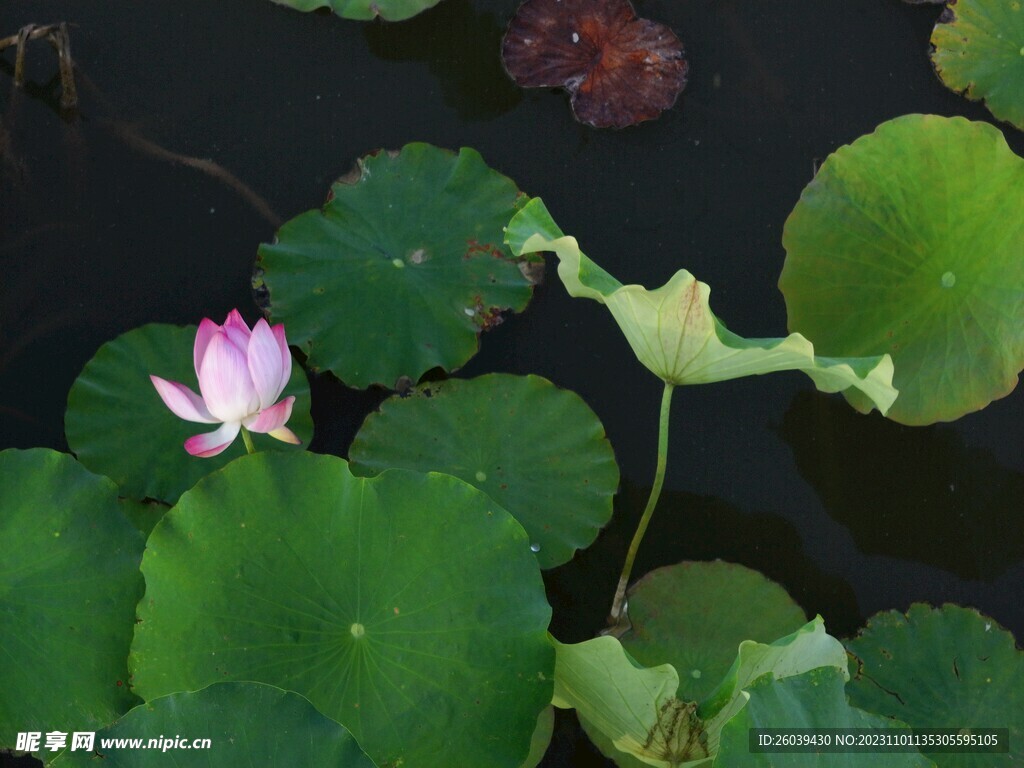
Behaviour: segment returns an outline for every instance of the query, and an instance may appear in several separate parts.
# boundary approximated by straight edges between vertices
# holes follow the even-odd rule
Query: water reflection
[[[824,614],[830,633],[839,636],[853,633],[864,622],[853,589],[846,581],[821,569],[805,552],[801,536],[793,524],[779,516],[744,511],[718,498],[665,490],[639,552],[634,573],[637,579],[655,568],[688,560],[724,560],[752,567],[783,586],[809,615]],[[566,565],[545,573],[549,600],[555,610],[551,632],[563,642],[580,642],[604,627],[622,560],[650,490],[624,481],[616,500],[612,522],[594,544]]]
[[[363,26],[369,49],[376,57],[391,61],[422,61],[440,82],[444,103],[455,110],[461,119],[468,121],[492,120],[514,108],[522,98],[522,91],[514,85],[503,69],[500,60],[500,47],[505,28],[491,12],[476,13],[470,0],[446,0],[435,8],[401,24],[374,23]]]
[[[1024,557],[1024,522],[1019,504],[1024,497],[1024,475],[1003,467],[989,451],[968,447],[953,426],[907,427],[890,422],[875,414],[864,418],[840,400],[803,393],[794,398],[779,432],[791,447],[800,474],[813,486],[829,514],[848,528],[862,552],[924,562],[965,578],[992,581]]]

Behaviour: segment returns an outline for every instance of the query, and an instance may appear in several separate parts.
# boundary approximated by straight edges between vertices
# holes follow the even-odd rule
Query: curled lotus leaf
[[[983,100],[994,116],[1024,130],[1024,3],[1020,0],[953,0],[933,30],[931,41],[933,48],[931,57],[937,73],[946,86],[972,100]]]
[[[700,703],[688,701],[679,689],[679,674],[670,663],[648,668],[638,663],[614,637],[606,636],[572,645],[556,642],[555,684],[553,702],[556,707],[575,709],[587,732],[604,753],[624,768],[636,768],[640,763],[665,768],[695,768],[709,766],[718,751],[723,727],[745,706],[750,695],[745,691],[757,678],[783,679],[825,666],[846,677],[847,656],[841,643],[827,634],[820,617],[770,644],[742,641],[731,668],[712,695]]]
[[[746,339],[729,331],[713,314],[709,305],[710,288],[687,271],[679,269],[666,285],[652,291],[639,285],[623,285],[581,252],[575,238],[563,235],[538,197],[534,198],[510,221],[505,238],[517,255],[552,250],[559,259],[558,273],[570,296],[590,298],[608,307],[640,362],[669,385],[701,384],[785,370],[801,370],[809,376],[820,391],[833,392],[856,388],[885,414],[898,394],[892,386],[893,365],[889,356],[834,358],[816,356],[812,342],[797,332],[785,338]]]
[[[672,30],[662,24],[637,17],[629,0],[525,0],[511,21],[502,45],[502,57],[508,73],[522,87],[564,87],[570,94],[573,111],[579,121],[597,127],[623,127],[655,118],[673,105],[687,81],[688,64],[683,57],[683,45]]]

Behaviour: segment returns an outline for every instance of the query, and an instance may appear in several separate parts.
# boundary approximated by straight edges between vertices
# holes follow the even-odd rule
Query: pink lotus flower
[[[212,457],[224,451],[243,429],[267,434],[286,443],[299,444],[300,440],[284,425],[290,417],[295,398],[291,396],[275,403],[290,378],[292,361],[282,323],[271,328],[263,318],[250,330],[236,309],[232,310],[222,327],[204,317],[197,332],[194,349],[194,361],[201,397],[182,384],[154,376],[150,377],[159,395],[170,410],[184,420],[201,423],[221,423],[220,428],[210,433],[193,436],[184,442],[185,450],[193,456]]]

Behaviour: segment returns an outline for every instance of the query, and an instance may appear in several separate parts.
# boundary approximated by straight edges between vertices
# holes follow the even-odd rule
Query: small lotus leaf
[[[381,152],[361,158],[355,183],[335,183],[324,209],[304,213],[281,226],[275,243],[260,246],[254,287],[267,293],[273,320],[286,323],[289,340],[306,351],[311,369],[328,369],[352,387],[364,388],[375,383],[394,388],[403,376],[415,381],[432,368],[455,370],[476,354],[479,333],[501,322],[503,310],[522,311],[531,297],[533,284],[502,243],[502,228],[525,200],[512,181],[487,167],[478,153],[466,147],[456,154],[417,142],[396,153]]]
[[[153,499],[173,504],[181,494],[202,477],[246,453],[241,436],[218,457],[196,458],[184,451],[183,443],[190,436],[215,430],[216,425],[186,422],[171,412],[160,398],[149,378],[150,374],[181,383],[198,393],[193,358],[196,327],[150,324],[130,331],[103,345],[71,386],[64,423],[69,447],[85,466],[116,481],[123,494],[138,500]],[[251,434],[258,450],[303,451],[313,436],[308,382],[303,368],[294,364],[291,377],[281,396],[296,396],[288,426],[303,442],[297,447],[262,434]]]
[[[1016,646],[1014,637],[992,620],[973,610],[949,604],[938,609],[922,604],[913,604],[905,615],[896,611],[877,613],[847,646],[858,662],[857,671],[848,689],[852,705],[896,719],[918,728],[1007,728],[1009,732],[1009,752],[997,753],[960,752],[926,753],[943,768],[996,768],[1018,765],[1024,757],[1024,655]]]
[[[291,7],[301,11],[312,11],[323,8],[329,8],[340,17],[356,20],[370,20],[378,18],[388,21],[402,21],[438,4],[439,0],[273,0],[273,2]]]
[[[229,680],[263,682],[296,691],[310,700],[322,713],[346,726],[376,763],[421,768],[449,768],[454,765],[520,766],[527,756],[540,712],[551,700],[554,658],[545,630],[551,617],[540,574],[523,527],[484,494],[452,476],[390,470],[373,479],[354,478],[343,459],[306,453],[264,453],[243,457],[198,483],[164,517],[151,534],[141,568],[147,580],[130,660],[137,692],[149,698]]]
[[[1021,0],[954,0],[935,26],[931,39],[933,64],[942,81],[950,88],[973,100],[983,100],[994,116],[1024,130],[1024,6]]]
[[[812,344],[797,332],[783,339],[745,339],[732,333],[713,315],[708,302],[710,289],[685,270],[679,270],[665,286],[651,291],[639,285],[623,285],[582,253],[575,238],[563,235],[538,197],[533,199],[510,221],[505,238],[517,255],[553,250],[559,259],[558,274],[570,295],[597,300],[608,307],[640,362],[665,382],[673,385],[706,383],[784,370],[800,370],[807,374],[821,391],[834,392],[856,387],[885,413],[898,394],[891,384],[892,363],[888,356],[837,358],[816,357]]]
[[[127,660],[137,600],[144,589],[139,567],[144,541],[120,511],[116,487],[109,479],[91,474],[70,456],[45,449],[11,450],[0,452],[0,603],[0,749],[14,749],[18,732],[94,731],[114,721],[137,701],[129,690]],[[56,752],[46,752],[43,738],[39,757],[52,758]]]
[[[565,87],[570,94],[573,111],[579,121],[597,127],[623,127],[655,118],[673,105],[687,81],[688,64],[683,57],[683,45],[666,25],[637,18],[630,0],[525,0],[511,21],[502,45],[502,59],[510,75],[522,87]]]
[[[723,727],[715,768],[934,768],[935,764],[917,752],[886,753],[880,750],[869,752],[846,751],[776,752],[753,752],[750,748],[751,728],[811,729],[832,739],[840,729],[882,729],[890,735],[911,738],[912,734],[906,724],[852,707],[848,704],[844,687],[846,679],[836,667],[826,666],[781,679],[766,675],[752,683],[747,689],[749,700],[744,708]]]
[[[255,766],[327,766],[334,768],[374,768],[374,764],[362,751],[347,729],[320,713],[303,696],[265,684],[248,682],[221,682],[195,692],[180,692],[156,698],[133,709],[112,725],[99,731],[92,750],[64,751],[53,764],[54,768],[101,765],[105,768],[164,768],[168,766],[216,766],[220,768],[249,768]],[[102,747],[103,739],[139,739],[144,746],[157,739],[156,748]],[[209,739],[209,746],[194,744],[198,739]],[[177,738],[188,746],[177,746]]]
[[[669,662],[680,674],[679,698],[700,701],[714,690],[735,660],[738,647],[746,640],[768,643],[793,632],[807,623],[804,613],[783,588],[760,573],[740,565],[716,561],[712,562],[685,562],[652,571],[634,584],[628,594],[630,629],[621,639],[624,647],[635,659],[646,666]]]
[[[423,385],[404,398],[395,397],[383,403],[379,412],[367,417],[349,452],[355,474],[374,474],[392,467],[451,474],[482,490],[516,518],[528,532],[542,567],[549,568],[569,561],[577,549],[588,547],[612,515],[612,501],[619,482],[618,468],[601,423],[591,409],[574,393],[559,389],[542,377],[493,374],[470,380],[450,380],[442,383]]]
[[[1011,152],[1000,132],[988,124],[931,115],[909,115],[881,124],[875,132],[837,150],[821,167],[786,222],[783,239],[787,255],[779,283],[786,299],[790,328],[814,339],[817,347],[830,355],[891,355],[896,368],[893,382],[901,393],[887,416],[904,424],[924,424],[955,419],[1011,392],[1024,363],[1024,161]],[[846,398],[860,411],[870,411],[871,403],[859,393],[847,389]]]

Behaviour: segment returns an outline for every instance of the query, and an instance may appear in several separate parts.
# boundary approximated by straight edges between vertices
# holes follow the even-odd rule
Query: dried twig
[[[17,45],[15,64],[14,81],[16,87],[23,87],[25,83],[25,53],[28,40],[46,38],[58,53],[62,88],[61,107],[63,111],[74,111],[77,106],[77,90],[75,84],[74,65],[70,51],[70,38],[66,21],[54,24],[44,25],[28,24],[21,28],[17,34],[0,39],[0,50]]]

